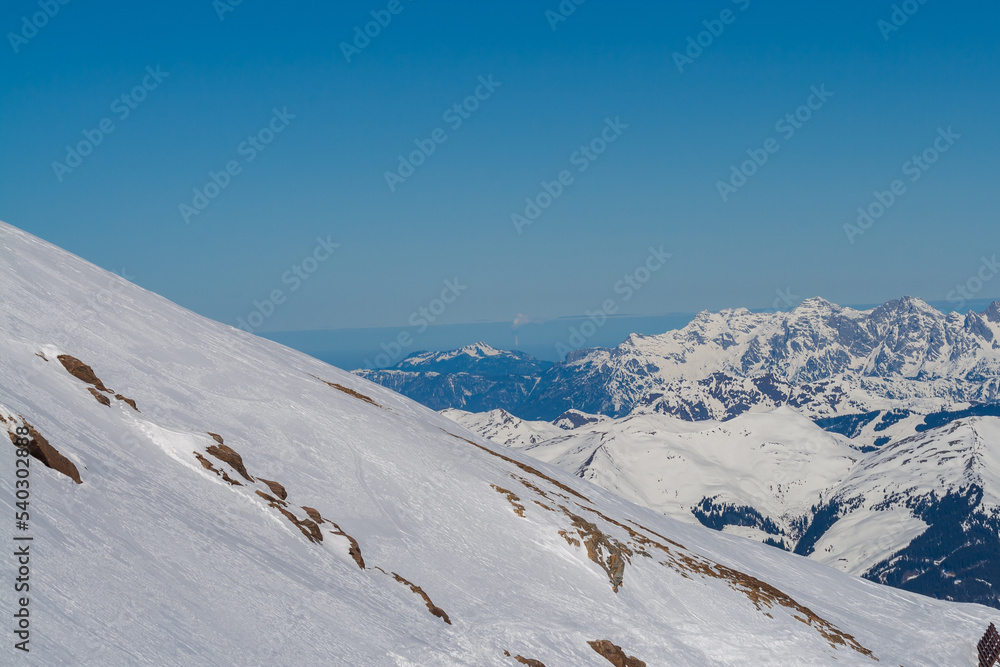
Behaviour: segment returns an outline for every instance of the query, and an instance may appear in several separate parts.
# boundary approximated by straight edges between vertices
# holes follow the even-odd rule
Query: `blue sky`
[[[766,3],[753,0],[683,3],[585,1],[562,21],[552,21],[560,2],[452,3],[417,0],[383,1],[291,4],[246,0],[220,15],[221,2],[148,3],[10,0],[0,11],[0,147],[0,217],[205,315],[234,325],[254,312],[257,331],[413,327],[414,314],[431,307],[435,325],[548,320],[591,313],[611,298],[620,315],[648,316],[729,307],[771,308],[781,293],[851,304],[879,302],[906,294],[943,302],[1000,248],[996,227],[1000,47],[994,31],[1000,11],[994,3],[911,1],[890,32],[893,2]],[[898,179],[905,190],[852,244],[844,229]],[[566,171],[572,180],[532,223],[517,230],[512,217]],[[671,256],[627,300],[616,286],[661,247]],[[71,172],[54,165],[101,127],[102,120],[114,127]],[[718,187],[740,164],[763,151],[768,160],[723,200]],[[905,167],[950,128],[952,140],[914,182]],[[402,184],[385,179],[419,143],[435,148]],[[392,19],[347,59],[342,45],[378,17]],[[600,155],[577,153],[602,135],[609,121],[618,128]],[[980,283],[972,297],[1000,296],[1000,279]],[[184,215],[207,185],[214,196],[197,215]],[[434,303],[456,278],[463,289],[443,308]],[[48,3],[51,16],[35,32],[24,25]],[[798,111],[802,119],[791,136],[780,120]],[[689,38],[704,45],[678,68]]]

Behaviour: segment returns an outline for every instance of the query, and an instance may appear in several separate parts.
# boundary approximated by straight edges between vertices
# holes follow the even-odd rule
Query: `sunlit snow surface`
[[[553,665],[608,665],[585,642],[607,638],[650,665],[877,664],[848,645],[834,646],[787,605],[757,606],[729,581],[663,566],[664,552],[630,556],[618,594],[584,548],[571,544],[557,532],[575,529],[560,504],[625,544],[627,519],[681,545],[673,553],[704,563],[708,558],[769,583],[871,651],[885,665],[970,665],[976,641],[996,613],[983,607],[940,602],[872,584],[775,549],[672,520],[513,451],[494,457],[498,447],[407,399],[281,346],[205,319],[0,222],[0,407],[27,420],[79,469],[82,485],[32,461],[32,651],[16,662],[35,665],[514,665],[504,650]],[[206,450],[216,444],[210,431],[239,453],[250,476],[279,482],[287,491],[288,510],[302,520],[312,507],[358,542],[367,567],[362,571],[349,553],[350,541],[323,524],[324,541],[315,544],[257,493],[269,487],[246,480]],[[138,412],[119,399],[105,407],[55,359],[62,353],[81,359],[111,389],[137,401]],[[0,505],[13,530],[13,445],[0,460]],[[378,569],[397,573],[423,590],[451,618],[450,626],[431,614],[419,595]],[[243,486],[233,486],[197,462],[196,451]],[[512,490],[525,507],[523,518],[492,485]],[[9,620],[15,599],[5,582],[0,608]],[[13,559],[0,564],[4,581],[13,581]],[[330,386],[326,381],[361,393],[377,405]],[[541,496],[511,476],[524,478],[547,495]],[[11,663],[10,634],[0,662]]]

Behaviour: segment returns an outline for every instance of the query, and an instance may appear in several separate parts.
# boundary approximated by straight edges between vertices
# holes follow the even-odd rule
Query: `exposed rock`
[[[578,505],[579,509],[589,512],[626,532],[632,540],[622,542],[609,535],[596,524],[587,521],[560,504],[559,509],[570,518],[581,540],[577,541],[562,529],[558,534],[575,546],[581,542],[587,547],[589,557],[603,568],[608,575],[614,591],[622,584],[625,565],[634,554],[652,558],[648,550],[655,549],[666,555],[666,560],[660,561],[661,565],[674,570],[686,578],[696,575],[723,580],[734,590],[744,595],[764,615],[771,616],[767,610],[777,605],[788,609],[796,619],[813,628],[834,648],[843,646],[876,660],[872,652],[855,639],[775,587],[751,576],[690,552],[682,545],[631,520],[628,521],[647,534],[643,533],[592,508]],[[663,541],[658,542],[647,535],[653,535]]]
[[[306,537],[315,542],[323,542],[323,536],[321,531],[316,523],[309,519],[296,519],[290,512],[284,511],[282,513],[294,518],[293,522],[303,533]]]
[[[440,608],[434,605],[427,593],[420,587],[407,580],[393,571],[392,575],[397,581],[409,587],[411,591],[420,596],[424,601],[431,614],[441,619],[446,623],[450,625],[452,624],[447,614]]]
[[[196,451],[192,452],[204,468],[213,472],[219,475],[220,471],[213,466],[213,464],[209,461],[202,455]]]
[[[126,403],[136,411],[140,412],[137,407],[135,400],[124,396],[120,394],[115,394],[115,398]]]
[[[594,651],[598,653],[610,662],[616,667],[646,667],[646,663],[637,658],[626,655],[620,646],[614,645],[610,640],[597,640],[587,642]]]
[[[40,461],[48,467],[68,477],[78,484],[83,484],[76,465],[64,456],[43,437],[32,425],[22,418],[24,425],[29,431],[27,438],[29,439],[28,450],[30,455]],[[8,433],[12,442],[16,447],[18,443],[18,436],[14,433]]]
[[[98,402],[105,406],[110,406],[110,399],[105,395],[101,393],[93,387],[88,387],[89,392],[93,395]]]
[[[517,495],[510,491],[494,484],[489,485],[502,495],[505,495],[507,499],[514,508],[514,512],[520,517],[524,517],[525,508],[523,504],[519,503],[520,499]]]
[[[526,658],[520,655],[512,656],[509,651],[504,651],[505,656],[511,657],[516,661],[522,664],[527,665],[530,667],[545,667],[544,663],[537,660]]]
[[[243,484],[229,477],[227,473],[224,470],[222,473],[222,478],[227,482],[232,485],[243,486]]]
[[[223,444],[211,446],[205,450],[211,455],[228,464],[248,481],[253,482],[254,480],[248,473],[240,455],[234,450],[228,446]]]
[[[215,433],[209,432],[206,433],[215,440],[218,444],[223,445],[224,441],[221,435]]]
[[[336,523],[332,523],[335,530],[330,533],[346,538],[350,542],[349,554],[355,561],[361,569],[365,569],[365,563],[362,556],[359,544],[356,539],[344,532]]]
[[[93,386],[100,391],[107,393],[112,393],[96,375],[91,367],[78,359],[69,355],[64,354],[57,357],[67,371],[72,375],[82,381]]]
[[[368,403],[376,407],[382,407],[371,398],[352,389],[339,384],[330,382],[314,375],[312,376],[330,387],[338,390],[358,399]]]
[[[268,486],[274,494],[278,496],[282,500],[287,500],[287,491],[280,483],[262,478],[258,477],[257,480]]]
[[[613,591],[617,593],[624,580],[625,567],[628,562],[632,552],[627,546],[604,533],[598,526],[569,511],[566,507],[559,505],[560,509],[570,518],[580,537],[590,559],[602,567],[608,575]],[[562,537],[572,544],[571,538],[561,530]]]
[[[64,354],[57,357],[67,371],[76,378],[93,386],[88,388],[91,394],[103,405],[110,406],[110,399],[103,393],[113,394],[116,399],[125,402],[138,412],[139,411],[134,400],[117,393],[105,386],[102,380],[98,378],[92,368],[78,359],[69,355]],[[35,354],[48,361],[43,354],[37,353]]]
[[[492,455],[502,459],[518,467],[524,471],[547,481],[558,488],[589,503],[592,501],[570,487],[548,476],[531,466],[520,462],[516,460],[493,451],[466,438],[450,433],[448,434],[454,437],[468,443]]]
[[[319,524],[323,523],[326,521],[321,515],[318,510],[306,506],[302,506],[302,508],[312,520]]]
[[[204,468],[216,473],[222,477],[224,481],[228,482],[230,485],[243,486],[243,484],[231,478],[225,471],[221,471],[217,469],[203,456],[197,452],[193,452],[196,457]]]
[[[287,503],[261,491],[257,490],[256,494],[267,501],[270,506],[278,511],[302,532],[304,536],[312,542],[322,542],[323,538],[322,534],[317,523],[309,519],[300,519],[287,509]]]
[[[283,507],[287,507],[287,503],[271,496],[270,495],[259,490],[256,490],[255,493],[259,496],[265,500],[271,505],[277,508]]]

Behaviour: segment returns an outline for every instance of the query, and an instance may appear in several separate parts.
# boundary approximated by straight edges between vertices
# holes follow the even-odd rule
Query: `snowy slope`
[[[78,471],[80,481],[31,458],[31,653],[16,660],[31,665],[517,665],[504,651],[552,665],[609,665],[587,642],[607,639],[650,665],[840,664],[960,665],[971,662],[976,641],[995,614],[987,608],[935,601],[854,578],[800,557],[663,517],[514,451],[503,450],[409,400],[286,348],[200,317],[0,222],[0,429],[15,430],[26,422]],[[0,483],[0,508],[14,522],[13,484]],[[14,480],[14,446],[0,460],[2,479]],[[13,594],[0,596],[3,614],[12,614]],[[7,582],[14,576],[10,557],[0,567]]]
[[[563,429],[549,422],[531,421],[522,420],[501,409],[494,410],[483,413],[473,413],[447,408],[440,413],[470,430],[498,444],[508,447],[520,448],[539,443],[561,436],[565,433]]]
[[[846,438],[825,431],[793,409],[785,407],[766,413],[748,413],[725,422],[688,422],[660,414],[637,414],[539,438],[553,427],[545,422],[525,422],[504,413],[460,414],[461,424],[498,443],[521,448],[525,453],[599,485],[627,499],[677,519],[703,525],[797,552],[846,572],[941,598],[1000,605],[1000,418],[970,417],[893,442],[875,451],[863,450]]]
[[[815,530],[798,550],[842,570],[901,587],[945,598],[983,601],[998,606],[1000,581],[998,559],[1000,552],[1000,418],[967,418],[892,444],[866,457],[818,510]]]
[[[847,476],[863,454],[845,438],[824,431],[791,408],[781,408],[770,413],[746,414],[726,422],[690,422],[659,414],[637,414],[568,431],[553,430],[546,422],[528,422],[506,415],[498,420],[493,412],[478,415],[441,413],[499,444],[523,448],[523,452],[597,484],[629,500],[683,521],[698,521],[727,531],[793,548],[812,516],[811,511]]]

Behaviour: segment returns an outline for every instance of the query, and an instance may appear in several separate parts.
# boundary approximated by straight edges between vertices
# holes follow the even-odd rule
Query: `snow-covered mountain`
[[[815,518],[806,535],[795,550],[844,570],[884,583],[946,599],[974,600],[1000,607],[1000,420],[994,417],[967,418],[891,444],[867,456],[816,510]]]
[[[594,482],[627,499],[683,521],[694,522],[803,554],[849,573],[937,597],[1000,605],[1000,418],[969,416],[871,451],[838,434],[827,432],[792,408],[782,407],[768,413],[746,413],[725,422],[679,420],[668,415],[638,413],[561,432],[550,423],[524,421],[501,411],[478,414],[444,412],[473,431]]]
[[[441,414],[486,438],[498,444],[510,447],[523,447],[547,441],[564,433],[564,429],[552,423],[522,420],[501,409],[494,410],[484,413],[475,413],[447,408]]]
[[[530,375],[542,372],[552,366],[552,362],[544,362],[524,353],[497,349],[483,342],[480,342],[447,352],[419,352],[409,355],[390,370],[445,374],[450,373],[473,373],[485,376]]]
[[[394,366],[383,369],[365,369],[354,371],[357,375],[387,387],[412,398],[435,410],[450,408],[480,412],[523,403],[535,389],[540,378],[553,364],[523,353],[496,349],[481,342],[448,352],[417,352],[407,357]]]
[[[0,459],[0,504],[11,532],[16,526],[16,444],[26,431],[30,456],[30,518],[18,537],[30,537],[30,612],[30,652],[15,658],[28,665],[540,665],[874,664],[967,665],[994,611],[984,607],[943,602],[874,584],[795,555],[661,516],[516,451],[501,448],[412,401],[294,351],[194,314],[0,222],[0,425],[14,443]],[[0,602],[9,620],[19,604],[11,585]],[[14,582],[15,558],[5,558],[4,580]]]
[[[704,413],[708,418],[723,419],[753,409],[770,409],[781,404],[793,405],[810,416],[820,417],[879,409],[906,408],[927,413],[949,405],[997,401],[1000,382],[1000,302],[983,313],[944,315],[917,298],[905,297],[866,312],[840,307],[819,298],[807,300],[790,312],[758,314],[742,309],[700,314],[685,328],[657,336],[632,336],[615,349],[594,351],[559,369],[579,379],[603,378],[608,391],[606,412],[620,415],[662,393],[656,406],[664,412]]]
[[[768,411],[780,406],[792,406],[813,419],[866,419],[872,428],[849,434],[872,447],[912,433],[928,414],[1000,402],[1000,302],[981,313],[945,315],[918,298],[906,297],[866,311],[840,307],[818,298],[808,299],[790,312],[753,313],[743,308],[699,315],[684,328],[654,336],[632,335],[616,348],[585,350],[541,373],[517,375],[517,390],[492,395],[484,407],[476,407],[475,365],[466,368],[465,376],[449,375],[450,395],[431,391],[440,378],[429,379],[405,371],[390,378],[365,372],[367,378],[390,386],[436,409],[450,407],[479,412],[500,407],[521,418],[548,421],[569,409],[618,417],[634,412],[658,412],[690,420],[726,420],[747,412]]]

